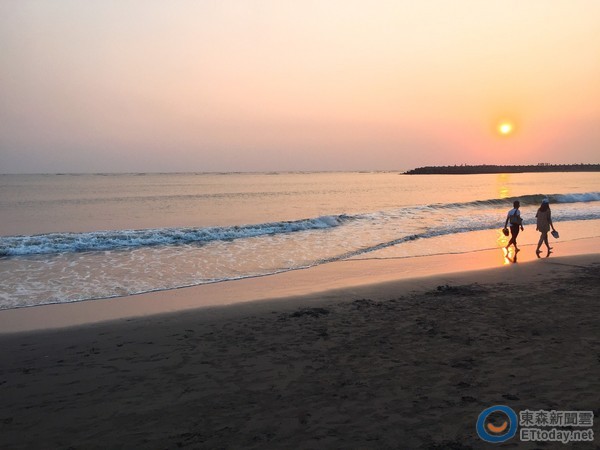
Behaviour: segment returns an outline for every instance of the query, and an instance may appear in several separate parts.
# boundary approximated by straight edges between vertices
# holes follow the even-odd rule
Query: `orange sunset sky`
[[[255,1],[51,0],[47,1],[3,0],[0,4],[0,173],[324,170],[404,170],[423,165],[470,164],[600,163],[600,0],[483,0],[357,1],[349,0]]]

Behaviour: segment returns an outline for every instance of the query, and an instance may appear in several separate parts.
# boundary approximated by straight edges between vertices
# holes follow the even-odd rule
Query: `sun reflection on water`
[[[498,174],[497,180],[498,188],[498,192],[499,198],[508,198],[510,195],[508,184],[509,174],[501,173],[503,174]]]

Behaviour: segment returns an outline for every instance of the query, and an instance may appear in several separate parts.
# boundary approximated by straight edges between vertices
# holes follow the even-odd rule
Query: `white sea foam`
[[[190,244],[200,244],[217,240],[230,240],[311,230],[319,230],[336,227],[349,220],[350,216],[342,215],[336,216],[325,216],[302,220],[227,227],[191,228],[175,228],[136,230],[117,230],[80,233],[54,233],[41,235],[0,237],[0,256],[9,256],[89,251],[100,251],[151,246],[160,246]]]
[[[340,175],[341,179],[354,183],[349,189],[344,183],[316,185],[312,182],[338,176],[307,175],[273,176],[271,182],[256,176],[225,177],[228,183],[214,177],[152,177],[111,177],[110,184],[93,179],[81,178],[82,195],[71,190],[71,177],[61,187],[78,201],[87,196],[100,205],[104,224],[112,224],[111,217],[129,217],[132,211],[140,211],[135,195],[156,209],[147,221],[132,223],[140,228],[101,231],[74,233],[50,233],[0,237],[0,309],[117,296],[277,273],[350,258],[360,258],[375,254],[423,255],[438,251],[440,240],[450,241],[469,232],[479,233],[500,228],[513,201],[519,199],[526,227],[535,223],[535,212],[544,197],[550,199],[554,221],[559,223],[600,219],[600,194],[597,181],[579,185],[574,177],[571,186],[581,186],[581,192],[546,194],[542,193],[500,198],[492,197],[499,190],[494,177],[443,179],[444,186],[431,186],[427,178],[402,178],[395,175],[382,176],[384,183],[375,187],[363,181],[365,175]],[[147,224],[164,224],[162,215],[175,214],[178,219],[169,223],[181,223],[185,212],[198,210],[220,219],[225,226],[143,228]],[[61,214],[69,217],[61,222],[46,209],[42,218],[52,227],[77,220],[91,212],[70,206]],[[192,186],[161,197],[164,186],[148,188],[159,182],[176,184],[183,179]],[[14,186],[0,201],[0,212],[9,205],[13,210],[22,204],[10,199],[20,194],[20,186]],[[215,186],[208,197],[196,185],[197,179]],[[41,189],[30,195],[43,206],[48,195]],[[259,184],[254,192],[246,194],[240,180]],[[52,208],[72,204],[62,192]],[[553,177],[545,176],[549,181],[541,187],[536,183],[534,193],[550,189]],[[270,221],[275,217],[307,217],[307,219]],[[197,205],[198,198],[216,202]],[[36,183],[48,183],[54,179],[36,179]],[[294,186],[280,190],[282,181]],[[238,207],[233,215],[226,209]],[[411,187],[415,180],[421,180],[421,184]]]
[[[382,221],[396,220],[400,215],[418,217],[425,211],[434,212],[441,209],[495,207],[510,204],[512,200],[507,198],[483,200],[461,203],[435,204],[357,215],[326,215],[308,219],[226,227],[148,229],[142,230],[116,230],[81,233],[55,233],[26,236],[12,236],[0,237],[0,256],[11,256],[70,252],[101,251],[151,246],[162,246],[205,243],[218,240],[231,240],[312,230],[323,230],[340,226],[353,220],[367,219]],[[540,194],[523,196],[519,199],[523,205],[539,204],[543,198],[549,198],[552,203],[584,203],[600,201],[600,192],[560,194],[548,195]],[[443,233],[480,230],[495,227],[495,223],[482,219],[473,221],[475,214],[465,218]],[[595,210],[575,210],[571,220],[587,220],[597,218]],[[439,235],[440,231],[432,227],[427,233],[416,235],[416,239]]]
[[[600,192],[591,192],[589,193],[583,193],[561,194],[555,194],[549,197],[550,202],[553,200],[558,203],[566,203],[589,202],[600,201]]]

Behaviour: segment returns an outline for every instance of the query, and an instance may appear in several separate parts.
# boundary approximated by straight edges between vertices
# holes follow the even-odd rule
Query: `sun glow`
[[[497,126],[498,132],[502,135],[507,136],[511,134],[512,133],[514,129],[514,125],[512,123],[508,122],[502,122]]]

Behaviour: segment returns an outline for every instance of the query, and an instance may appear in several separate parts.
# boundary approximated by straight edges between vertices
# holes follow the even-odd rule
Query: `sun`
[[[498,126],[497,129],[498,131],[501,135],[506,136],[511,135],[514,130],[514,125],[510,122],[506,121],[502,121]]]

